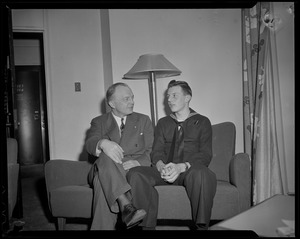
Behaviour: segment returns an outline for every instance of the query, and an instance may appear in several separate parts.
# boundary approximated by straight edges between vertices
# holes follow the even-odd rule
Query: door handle
[[[34,118],[34,120],[38,120],[39,118],[39,111],[35,111]]]

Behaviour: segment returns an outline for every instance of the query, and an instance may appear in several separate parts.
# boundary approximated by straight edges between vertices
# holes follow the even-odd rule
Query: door
[[[19,159],[20,165],[27,165],[42,164],[49,160],[47,120],[45,80],[43,53],[43,37],[42,33],[14,33],[14,46],[15,68],[16,87],[15,92],[15,99],[17,110],[17,128],[16,133],[19,145]]]
[[[40,71],[39,67],[21,66],[15,66],[16,82],[16,98],[17,110],[19,145],[20,143],[19,151],[20,161],[21,165],[25,165],[34,164],[44,163],[43,153],[42,136],[42,129],[43,123],[41,120],[40,91]]]

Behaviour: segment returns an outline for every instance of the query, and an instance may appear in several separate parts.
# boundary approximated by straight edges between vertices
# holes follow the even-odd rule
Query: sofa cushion
[[[82,186],[66,186],[55,189],[50,192],[50,202],[52,214],[55,217],[68,217],[72,218],[73,217],[90,218],[92,214],[92,208],[93,190],[87,185]]]
[[[93,165],[86,161],[77,161],[57,159],[53,159],[46,162],[45,167],[45,177],[47,188],[48,193],[53,190],[64,186],[77,185],[83,185],[88,184],[88,175],[90,170]]]
[[[190,202],[185,189],[183,186],[173,185],[154,186],[157,191],[158,191],[159,195],[158,219],[171,219],[190,220],[192,219]],[[238,191],[236,187],[225,181],[217,181],[217,189],[212,210],[211,220],[219,220],[233,216],[239,213]],[[226,205],[226,207],[223,206]]]
[[[229,182],[229,167],[230,161],[233,156],[235,152],[235,136],[236,132],[235,129],[235,125],[231,122],[225,122],[223,123],[216,124],[212,126],[212,146],[213,156],[209,168],[216,174],[217,180],[221,180]]]

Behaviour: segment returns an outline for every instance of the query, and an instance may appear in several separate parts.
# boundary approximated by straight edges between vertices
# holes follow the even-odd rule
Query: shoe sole
[[[146,215],[146,212],[143,210],[138,210],[134,216],[131,220],[131,221],[128,222],[126,226],[127,226],[127,229],[131,228],[139,224],[143,219]]]

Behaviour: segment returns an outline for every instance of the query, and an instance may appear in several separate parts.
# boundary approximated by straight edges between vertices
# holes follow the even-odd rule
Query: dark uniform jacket
[[[183,129],[184,133],[184,155],[183,162],[188,162],[192,165],[197,164],[208,166],[212,158],[212,129],[210,121],[208,118],[195,112],[194,110],[190,109],[191,112],[189,116],[182,124]],[[160,159],[165,163],[167,163],[169,153],[173,139],[174,131],[178,126],[176,118],[172,113],[171,115],[161,118],[158,122],[155,131],[154,142],[151,155],[152,163],[154,166]],[[181,163],[176,153],[174,155],[172,162],[175,163]],[[178,142],[176,142],[175,147],[175,152],[177,152]]]

